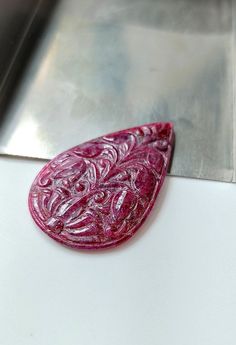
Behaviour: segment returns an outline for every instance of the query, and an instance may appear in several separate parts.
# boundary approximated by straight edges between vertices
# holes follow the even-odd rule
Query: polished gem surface
[[[29,206],[33,219],[42,230],[55,240],[70,247],[80,249],[96,249],[116,246],[134,235],[149,214],[153,206],[165,178],[170,161],[174,140],[173,127],[171,123],[152,123],[102,136],[72,148],[60,154],[44,166],[33,183],[29,195]]]

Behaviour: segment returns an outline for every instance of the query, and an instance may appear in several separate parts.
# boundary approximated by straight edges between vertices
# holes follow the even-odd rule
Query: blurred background
[[[148,0],[144,1],[134,0],[62,0],[58,1],[0,0],[0,40],[3,48],[0,52],[0,108],[1,112],[0,133],[0,154],[49,159],[68,148],[97,136],[117,130],[156,121],[174,121],[176,135],[175,155],[170,173],[174,175],[217,180],[230,182],[235,180],[234,143],[234,99],[235,11],[233,2],[229,0]]]

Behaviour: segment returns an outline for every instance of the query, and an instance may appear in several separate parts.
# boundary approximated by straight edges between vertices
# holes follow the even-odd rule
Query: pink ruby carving
[[[134,235],[151,211],[166,175],[170,160],[174,141],[173,127],[171,123],[153,123],[110,134],[87,142],[70,149],[59,155],[48,163],[40,172],[32,184],[29,195],[29,209],[34,220],[43,231],[57,241],[72,248],[85,249],[96,249],[116,246]]]

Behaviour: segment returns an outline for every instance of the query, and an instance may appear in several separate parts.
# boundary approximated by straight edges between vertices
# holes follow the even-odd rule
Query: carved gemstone
[[[59,155],[47,164],[40,172],[33,183],[29,195],[29,207],[33,218],[40,228],[51,237],[61,243],[70,247],[81,249],[96,249],[116,246],[134,235],[146,218],[151,210],[162,185],[169,165],[174,139],[173,127],[171,123],[153,123],[107,135],[74,147]]]

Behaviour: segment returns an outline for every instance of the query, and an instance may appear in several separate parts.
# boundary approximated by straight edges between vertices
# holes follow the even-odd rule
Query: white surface
[[[236,201],[236,185],[223,183],[175,178],[168,178],[157,206],[151,217],[133,240],[115,250],[98,253],[78,252],[64,248],[42,233],[32,221],[27,208],[27,195],[30,184],[43,163],[12,159],[0,158],[1,181],[0,192],[1,225],[0,241],[0,345],[158,345],[234,345],[236,341],[236,225],[235,209]]]

